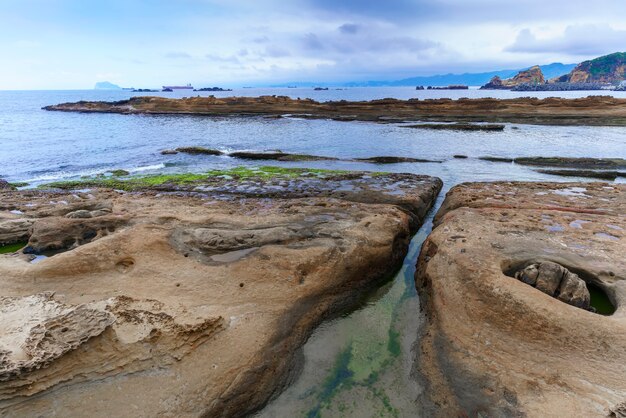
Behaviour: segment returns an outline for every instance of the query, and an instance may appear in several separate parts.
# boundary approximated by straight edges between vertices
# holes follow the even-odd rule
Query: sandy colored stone
[[[436,218],[436,227],[426,241],[418,262],[416,283],[427,320],[416,359],[415,372],[424,382],[427,388],[420,403],[426,416],[553,417],[577,416],[606,417],[613,411],[622,411],[626,393],[626,262],[623,257],[626,252],[626,185],[600,183],[502,183],[464,183],[451,190]],[[618,308],[612,316],[603,316],[565,303],[525,283],[541,280],[542,266],[523,271],[524,281],[515,279],[514,274],[529,264],[552,262],[601,287]]]
[[[0,415],[11,417],[35,416],[90,417],[199,417],[241,416],[262,406],[272,394],[277,393],[299,370],[298,350],[319,322],[357,304],[360,297],[390,277],[401,264],[411,237],[442,185],[438,179],[405,175],[400,186],[396,177],[372,176],[352,175],[352,185],[361,184],[343,198],[328,196],[305,197],[312,192],[273,187],[271,197],[255,189],[254,197],[224,193],[224,184],[199,185],[196,191],[123,193],[107,190],[72,192],[1,192],[1,205],[22,211],[21,218],[31,221],[29,249],[34,253],[53,248],[58,254],[33,264],[28,254],[0,254]],[[83,210],[91,212],[107,208],[109,212],[90,218],[68,218],[66,214]],[[363,203],[370,196],[375,203]]]
[[[575,99],[551,98],[542,99],[530,98],[501,99],[489,98],[467,99],[416,99],[402,100],[389,98],[369,101],[343,101],[319,102],[309,99],[292,99],[286,96],[238,97],[215,98],[211,96],[174,99],[158,97],[134,97],[128,100],[113,102],[84,102],[68,103],[46,106],[45,110],[93,113],[152,114],[177,114],[245,116],[270,116],[287,115],[306,118],[325,118],[339,120],[355,120],[376,121],[385,123],[409,120],[456,122],[500,122],[557,125],[626,125],[626,100],[607,96],[595,96]]]

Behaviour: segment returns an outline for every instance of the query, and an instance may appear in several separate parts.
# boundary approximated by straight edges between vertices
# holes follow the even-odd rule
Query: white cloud
[[[520,31],[514,43],[505,49],[509,52],[534,53],[547,54],[565,54],[581,56],[597,55],[626,50],[626,30],[617,30],[607,25],[599,25],[590,24],[586,25],[569,25],[560,35],[549,37],[540,37],[536,35],[529,29],[524,29]]]

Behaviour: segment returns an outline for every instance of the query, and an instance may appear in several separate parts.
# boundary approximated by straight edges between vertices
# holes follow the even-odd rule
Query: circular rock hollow
[[[128,257],[123,259],[118,262],[117,262],[115,267],[118,272],[122,273],[126,273],[131,270],[134,266],[135,262],[133,258]]]
[[[611,299],[604,289],[601,281],[590,273],[579,269],[568,268],[560,264],[549,261],[535,261],[531,260],[524,263],[519,263],[503,270],[504,274],[520,281],[541,291],[546,294],[572,306],[603,315],[612,315],[616,309]]]

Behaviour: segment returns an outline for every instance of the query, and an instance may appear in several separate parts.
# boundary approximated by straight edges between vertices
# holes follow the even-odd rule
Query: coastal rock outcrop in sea
[[[481,89],[510,89],[522,85],[532,85],[543,84],[545,83],[545,79],[541,69],[539,66],[534,66],[526,70],[521,71],[512,78],[503,80],[499,76],[494,76],[488,83],[481,87]]]
[[[585,61],[577,65],[570,73],[554,79],[550,82],[573,83],[589,83],[618,84],[626,79],[626,52],[618,52],[589,60]]]
[[[435,218],[435,228],[424,244],[418,263],[416,284],[426,318],[414,371],[427,387],[420,401],[425,416],[487,416],[494,417],[527,416],[531,417],[560,416],[606,417],[623,409],[626,392],[626,317],[623,312],[626,299],[626,235],[626,186],[619,184],[593,183],[535,183],[502,182],[498,183],[469,183],[456,186],[450,191]]]
[[[26,240],[29,251],[0,255],[0,316],[4,332],[0,336],[0,416],[56,416],[70,417],[241,416],[258,409],[299,371],[298,349],[321,321],[357,305],[364,293],[380,285],[401,266],[412,234],[419,227],[442,185],[440,180],[422,175],[282,170],[282,171],[178,177],[178,181],[137,180],[127,187],[118,179],[96,179],[104,184],[112,182],[130,191],[103,189],[62,190],[0,191],[0,241],[6,245]]]
[[[556,125],[626,126],[626,100],[607,96],[597,96],[573,99],[553,98],[540,99],[532,98],[499,99],[489,98],[472,99],[462,98],[457,100],[445,99],[417,99],[401,100],[391,98],[352,102],[343,100],[337,101],[319,102],[309,99],[293,99],[286,96],[262,96],[258,97],[196,97],[177,99],[157,97],[139,97],[113,102],[90,102],[84,101],[46,106],[44,110],[55,111],[93,113],[198,115],[211,116],[265,117],[280,118],[284,115],[309,119],[330,119],[342,121],[370,121],[382,123],[413,121],[464,122],[499,122]]]

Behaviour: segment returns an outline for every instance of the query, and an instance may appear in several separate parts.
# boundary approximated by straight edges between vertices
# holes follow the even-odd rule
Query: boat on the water
[[[193,86],[190,84],[185,85],[187,86],[162,86],[163,90],[167,91],[168,90],[193,90]]]

